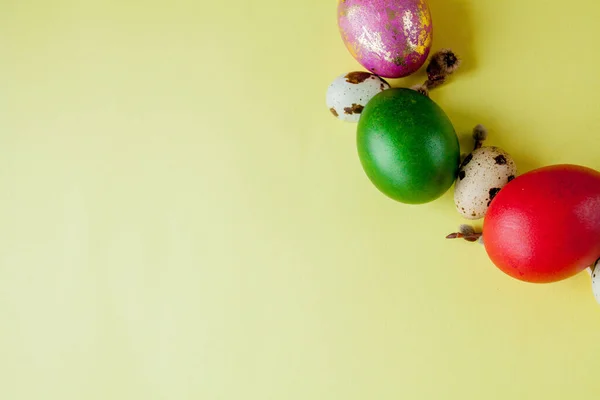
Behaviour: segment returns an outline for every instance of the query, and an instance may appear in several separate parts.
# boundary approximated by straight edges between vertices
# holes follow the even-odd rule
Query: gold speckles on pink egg
[[[432,26],[431,15],[426,0],[338,0],[338,25],[343,41],[354,58],[367,69],[377,75],[390,78],[397,78],[407,76],[418,70],[424,63],[428,56],[432,41]]]

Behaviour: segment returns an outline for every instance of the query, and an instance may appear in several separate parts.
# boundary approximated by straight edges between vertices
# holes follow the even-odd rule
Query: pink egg
[[[432,39],[432,22],[429,8],[425,0],[338,0],[338,25],[344,43],[352,55],[360,64],[373,73],[383,77],[396,78],[407,76],[415,72],[425,63],[431,47]]]

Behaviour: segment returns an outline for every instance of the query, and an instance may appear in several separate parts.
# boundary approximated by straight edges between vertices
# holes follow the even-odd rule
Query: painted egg
[[[534,170],[519,176],[501,190],[492,202],[484,220],[483,229],[486,250],[491,260],[500,270],[517,279],[528,282],[544,283],[560,281],[579,273],[594,263],[600,256],[600,172],[582,166],[572,165],[554,165]]]
[[[515,178],[517,171],[516,165],[511,156],[502,149],[495,147],[482,147],[475,150],[466,157],[460,167],[455,187],[454,200],[458,212],[467,219],[476,220],[484,217],[493,199],[506,184]]]
[[[429,8],[425,0],[338,0],[338,26],[344,43],[354,58],[368,70],[380,76],[391,78],[397,78],[407,76],[415,72],[423,65],[427,58],[432,44],[432,22]]]
[[[333,81],[328,89],[326,97],[326,102],[329,109],[332,114],[341,120],[352,122],[357,122],[366,104],[377,94],[385,90],[391,88],[389,84],[381,78],[368,72],[353,72],[340,76]]]
[[[600,258],[592,268],[592,288],[594,296],[598,303],[600,303]]]
[[[400,88],[391,88],[377,95],[367,104],[359,121],[357,131],[357,147],[360,160],[364,170],[371,181],[380,191],[389,197],[403,203],[420,204],[432,201],[444,194],[452,185],[456,178],[459,166],[459,142],[452,123],[442,109],[430,98],[410,89]]]

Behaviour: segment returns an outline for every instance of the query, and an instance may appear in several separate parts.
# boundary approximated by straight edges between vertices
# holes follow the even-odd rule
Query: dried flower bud
[[[452,233],[446,236],[446,239],[462,239],[469,242],[475,242],[479,241],[483,234],[476,232],[472,226],[464,224],[459,227],[459,232]]]
[[[452,50],[448,49],[442,49],[434,54],[431,58],[426,70],[430,81],[436,81],[441,78],[445,78],[455,72],[460,67],[460,60]]]
[[[460,225],[459,230],[460,233],[464,235],[471,235],[475,233],[475,229],[471,226],[466,224],[462,224],[464,225]]]
[[[475,141],[475,144],[474,149],[477,149],[482,147],[483,143],[487,138],[488,134],[487,130],[483,125],[479,124],[473,130],[473,137]]]
[[[425,84],[422,84],[411,87],[411,89],[416,91],[428,97],[429,97],[429,90],[427,85]]]
[[[483,125],[479,124],[473,130],[473,138],[478,141],[485,141],[487,138],[488,134],[487,130]]]

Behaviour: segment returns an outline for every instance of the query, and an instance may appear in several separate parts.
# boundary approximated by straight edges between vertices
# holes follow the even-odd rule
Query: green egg
[[[385,195],[400,202],[410,204],[423,204],[439,198],[451,187],[456,178],[459,169],[460,151],[458,139],[451,121],[440,107],[428,97],[411,89],[397,88],[383,91],[369,101],[363,111],[358,124],[357,135],[357,146],[361,164],[372,183]]]

